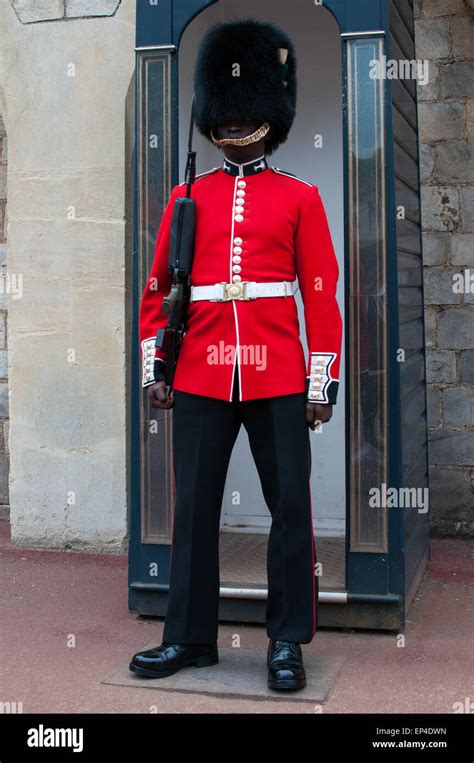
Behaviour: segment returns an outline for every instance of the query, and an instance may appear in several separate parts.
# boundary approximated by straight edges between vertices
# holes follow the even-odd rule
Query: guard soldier
[[[223,163],[197,176],[191,192],[196,204],[196,229],[187,330],[182,343],[172,390],[168,396],[157,359],[164,361],[165,352],[155,348],[156,333],[168,323],[160,305],[172,286],[167,263],[174,198],[186,195],[185,182],[175,186],[161,220],[151,272],[140,304],[140,335],[143,365],[142,385],[147,387],[151,406],[163,409],[173,408],[173,454],[176,495],[172,540],[169,597],[161,646],[134,654],[129,668],[142,676],[165,677],[188,665],[205,666],[218,663],[219,539],[220,512],[230,456],[241,425],[246,429],[272,522],[267,551],[268,596],[266,613],[268,686],[275,689],[300,689],[306,682],[300,643],[311,643],[317,628],[318,587],[309,477],[311,468],[309,430],[330,419],[338,393],[342,320],[336,297],[339,269],[323,204],[317,185],[267,163],[267,157],[286,140],[296,112],[296,60],[293,42],[276,25],[249,18],[218,23],[207,32],[199,48],[194,75],[195,119],[199,132],[224,151]],[[294,294],[296,282],[301,289],[309,354],[305,361]]]

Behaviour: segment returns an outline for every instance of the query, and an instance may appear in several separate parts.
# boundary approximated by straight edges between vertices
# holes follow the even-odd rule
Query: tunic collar
[[[238,164],[240,163],[235,163],[226,158],[225,157],[221,167],[224,172],[233,176],[247,176],[257,174],[268,168],[268,164],[264,155],[256,159],[249,162]]]

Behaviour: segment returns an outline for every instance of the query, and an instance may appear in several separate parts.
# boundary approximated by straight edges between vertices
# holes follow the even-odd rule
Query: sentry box
[[[197,45],[207,28],[220,19],[249,15],[278,23],[293,39],[299,59],[297,116],[286,143],[267,161],[318,186],[327,212],[340,269],[338,297],[345,324],[339,397],[331,421],[312,434],[312,496],[319,593],[319,626],[401,630],[429,555],[429,523],[425,356],[417,103],[417,90],[430,80],[425,62],[415,60],[413,4],[411,0],[326,0],[322,2],[261,0],[216,2],[212,0],[137,0],[135,97],[133,272],[130,398],[130,503],[129,610],[162,617],[166,614],[174,500],[171,412],[149,408],[141,381],[138,315],[140,300],[151,266],[160,218],[174,184],[183,182],[192,95],[192,75]],[[222,507],[220,545],[220,621],[265,623],[266,589],[266,548],[271,522],[243,428],[232,455]],[[198,174],[223,163],[223,154],[194,131]],[[297,293],[302,340],[305,346],[303,307]]]

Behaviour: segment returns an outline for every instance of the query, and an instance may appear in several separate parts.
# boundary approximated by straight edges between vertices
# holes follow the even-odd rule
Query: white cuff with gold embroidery
[[[155,381],[154,374],[155,348],[155,337],[143,340],[141,344],[142,350],[142,388],[147,386]]]
[[[308,401],[315,403],[335,403],[339,384],[339,380],[332,377],[330,371],[332,365],[336,358],[336,353],[326,352],[312,352],[310,355],[310,372],[308,388]]]

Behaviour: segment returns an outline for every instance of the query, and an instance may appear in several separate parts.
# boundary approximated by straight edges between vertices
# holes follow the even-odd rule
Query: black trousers
[[[176,494],[172,536],[169,596],[162,641],[193,644],[215,642],[218,634],[219,574],[219,536],[221,508],[229,460],[242,423],[245,427],[265,498],[272,520],[267,549],[268,595],[266,609],[266,627],[268,638],[310,643],[317,629],[318,597],[318,578],[315,572],[316,560],[309,479],[311,467],[310,431],[305,418],[305,393],[239,402],[237,372],[232,402],[174,391],[173,427],[173,463]]]

